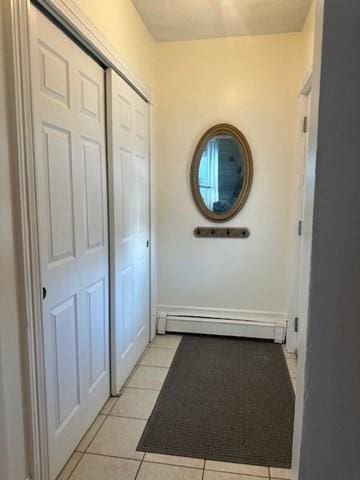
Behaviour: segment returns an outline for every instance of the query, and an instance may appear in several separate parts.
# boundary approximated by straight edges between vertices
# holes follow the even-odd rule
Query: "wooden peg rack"
[[[194,228],[194,236],[200,238],[247,238],[250,236],[250,232],[248,228],[242,227],[199,227]]]

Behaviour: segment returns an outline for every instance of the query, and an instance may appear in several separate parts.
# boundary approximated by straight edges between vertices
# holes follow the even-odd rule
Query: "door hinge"
[[[149,248],[150,243],[148,239],[146,242],[146,247]]]
[[[295,333],[298,333],[299,322],[299,318],[297,317],[295,317],[294,320],[294,329]]]
[[[308,117],[306,116],[304,116],[303,121],[303,133],[307,133],[308,131]]]
[[[298,222],[298,236],[302,236],[303,232],[303,222],[304,221],[300,220]]]

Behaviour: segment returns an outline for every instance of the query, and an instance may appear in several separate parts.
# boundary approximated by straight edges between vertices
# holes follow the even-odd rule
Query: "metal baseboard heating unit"
[[[243,311],[214,309],[210,310],[197,307],[181,307],[159,306],[157,312],[157,328],[158,334],[165,334],[166,332],[217,335],[254,338],[272,340],[277,343],[283,343],[286,337],[287,321],[287,317],[285,313],[271,312]]]

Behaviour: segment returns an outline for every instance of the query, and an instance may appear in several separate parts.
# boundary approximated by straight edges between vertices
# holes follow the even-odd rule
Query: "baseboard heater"
[[[158,334],[165,334],[166,332],[203,334],[229,336],[243,337],[274,340],[277,343],[284,343],[286,336],[287,322],[286,318],[282,318],[283,314],[276,315],[259,312],[252,313],[247,312],[244,314],[232,312],[231,317],[225,313],[222,315],[212,311],[207,314],[195,312],[190,313],[184,312],[167,310],[162,308],[157,313],[158,320],[157,325]]]

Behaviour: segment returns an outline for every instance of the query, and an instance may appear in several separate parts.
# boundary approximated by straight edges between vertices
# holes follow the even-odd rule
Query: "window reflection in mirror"
[[[246,203],[251,187],[253,171],[253,165],[250,147],[244,135],[235,127],[229,124],[218,124],[206,131],[198,143],[193,156],[190,175],[191,189],[195,203],[200,212],[208,219],[215,222],[224,222],[234,217]]]
[[[199,187],[201,196],[207,208],[216,213],[224,213],[228,211],[233,207],[241,192],[244,179],[244,159],[238,142],[231,135],[219,135],[209,141],[205,149],[202,154],[199,167]]]

